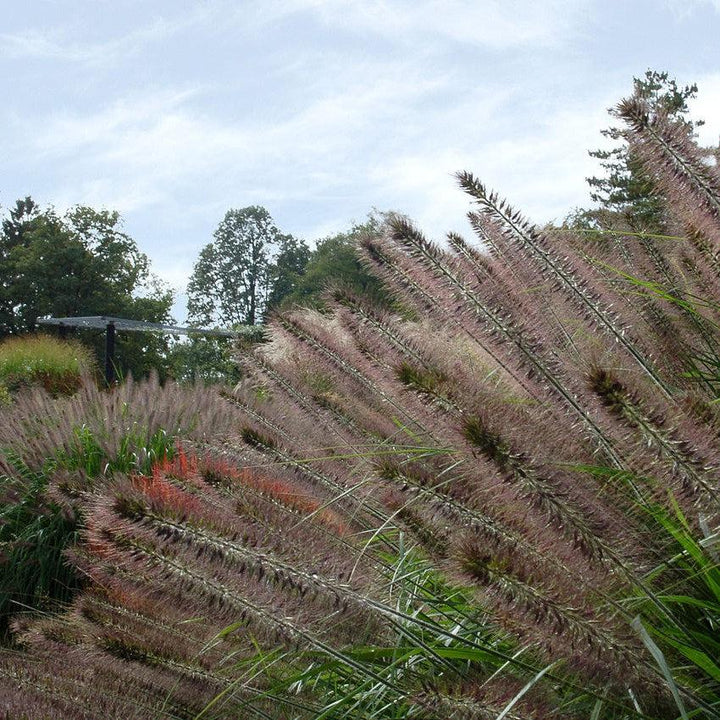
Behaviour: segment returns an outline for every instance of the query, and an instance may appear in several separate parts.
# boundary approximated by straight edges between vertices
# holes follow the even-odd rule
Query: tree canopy
[[[154,322],[169,322],[173,293],[150,273],[148,260],[131,237],[123,231],[121,218],[117,212],[76,206],[61,217],[51,208],[43,209],[29,197],[18,201],[3,221],[0,236],[0,338],[35,331],[38,318],[46,316],[111,315]],[[154,367],[162,372],[165,339],[143,336],[124,339],[118,346],[118,360],[122,371],[140,375]],[[101,342],[92,340],[99,350]]]
[[[280,307],[296,305],[319,308],[323,306],[325,293],[329,287],[340,286],[379,305],[389,305],[391,300],[382,283],[360,262],[357,252],[358,243],[364,235],[378,233],[387,213],[374,212],[369,214],[365,222],[355,224],[347,231],[319,240],[301,276],[298,277],[293,290],[285,295]]]
[[[280,231],[267,210],[260,206],[249,206],[244,208],[229,210],[214,233],[214,241],[202,248],[188,285],[188,313],[190,322],[200,325],[254,325],[261,322],[269,304],[280,302],[282,293],[291,291],[309,256],[309,250],[304,242]]]
[[[604,137],[621,143],[610,149],[600,149],[589,151],[590,156],[599,160],[605,174],[586,179],[591,189],[591,199],[600,205],[603,210],[599,213],[587,211],[581,214],[586,222],[596,220],[605,210],[621,216],[632,230],[663,232],[666,224],[666,211],[660,196],[656,193],[653,180],[627,142],[628,130],[624,127],[612,126],[601,131]],[[696,83],[681,86],[666,72],[647,70],[642,78],[633,78],[633,95],[646,103],[652,112],[682,123],[691,135],[695,128],[702,125],[703,121],[690,119],[688,101],[695,98],[698,88]],[[610,108],[609,114],[617,119],[619,112],[618,108]]]

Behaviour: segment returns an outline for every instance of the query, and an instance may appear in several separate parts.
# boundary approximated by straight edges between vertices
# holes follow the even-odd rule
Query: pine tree
[[[613,126],[601,131],[602,135],[612,141],[622,142],[609,150],[600,149],[589,152],[590,156],[599,160],[605,174],[586,179],[591,189],[591,199],[605,210],[619,214],[631,230],[663,233],[667,228],[667,217],[661,196],[657,193],[653,180],[628,145],[628,130],[621,126]],[[689,115],[690,110],[688,102],[696,97],[698,89],[697,84],[681,86],[666,72],[647,70],[644,77],[633,79],[633,95],[648,104],[652,111],[677,122],[690,133],[704,124],[702,120],[693,120]],[[618,118],[618,110],[612,107],[609,111],[611,116]]]

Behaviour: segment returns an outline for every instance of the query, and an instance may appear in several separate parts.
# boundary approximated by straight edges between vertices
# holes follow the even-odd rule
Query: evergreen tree
[[[666,211],[659,196],[656,192],[652,178],[627,143],[628,131],[623,127],[613,126],[601,131],[602,136],[621,143],[608,150],[598,149],[588,153],[599,161],[606,174],[587,178],[591,191],[591,197],[603,210],[621,215],[631,230],[661,232],[666,229]],[[698,88],[696,84],[681,86],[666,72],[647,70],[643,78],[634,78],[633,83],[634,96],[648,105],[652,112],[679,121],[691,136],[696,128],[703,124],[703,120],[692,120],[689,116],[688,101],[695,98]],[[578,221],[602,222],[602,212],[588,211],[579,213]],[[608,113],[615,118],[619,116],[618,108],[611,108]]]

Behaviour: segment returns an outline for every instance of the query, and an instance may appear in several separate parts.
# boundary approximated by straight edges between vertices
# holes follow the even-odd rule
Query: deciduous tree
[[[293,290],[283,298],[282,306],[287,308],[293,305],[316,307],[323,305],[323,297],[329,286],[341,286],[370,301],[387,306],[390,302],[389,295],[375,275],[371,274],[360,261],[357,252],[358,245],[363,236],[379,232],[384,218],[384,213],[370,213],[365,223],[356,223],[347,231],[319,240],[306,266],[303,274],[299,277]]]
[[[214,240],[202,249],[188,286],[188,311],[190,322],[201,325],[254,325],[261,322],[275,288],[282,281],[293,285],[289,275],[283,277],[278,271],[283,267],[297,273],[302,263],[304,243],[279,231],[266,208],[259,206],[251,206],[240,209],[229,210],[214,233]]]
[[[0,241],[0,338],[34,331],[37,327],[37,319],[44,316],[77,316],[108,315],[155,322],[169,321],[173,293],[150,273],[148,260],[131,237],[123,231],[121,218],[117,212],[77,206],[61,217],[51,208],[43,210],[29,197],[18,201],[3,222]],[[118,344],[118,361],[123,371],[144,374],[152,368],[162,371],[166,344],[162,337],[134,336]],[[100,339],[87,338],[95,345],[100,353]]]

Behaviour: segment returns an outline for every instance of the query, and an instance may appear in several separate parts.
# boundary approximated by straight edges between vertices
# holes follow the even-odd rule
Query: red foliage
[[[204,485],[202,477],[211,474],[218,477],[222,477],[268,496],[300,513],[311,515],[319,522],[331,528],[340,535],[347,534],[348,528],[337,513],[330,509],[322,507],[323,503],[287,479],[266,477],[249,468],[239,468],[226,459],[208,456],[201,458],[194,453],[187,451],[179,445],[173,457],[166,457],[156,462],[153,466],[151,476],[137,476],[132,479],[137,488],[154,501],[173,505],[188,512],[199,510],[198,500],[174,486],[167,478],[174,477],[197,486]]]
[[[201,504],[199,500],[171,483],[167,478],[168,473],[167,460],[163,460],[154,464],[150,475],[136,475],[131,478],[134,487],[139,490],[152,502],[181,511],[184,514],[198,514],[201,510]]]

